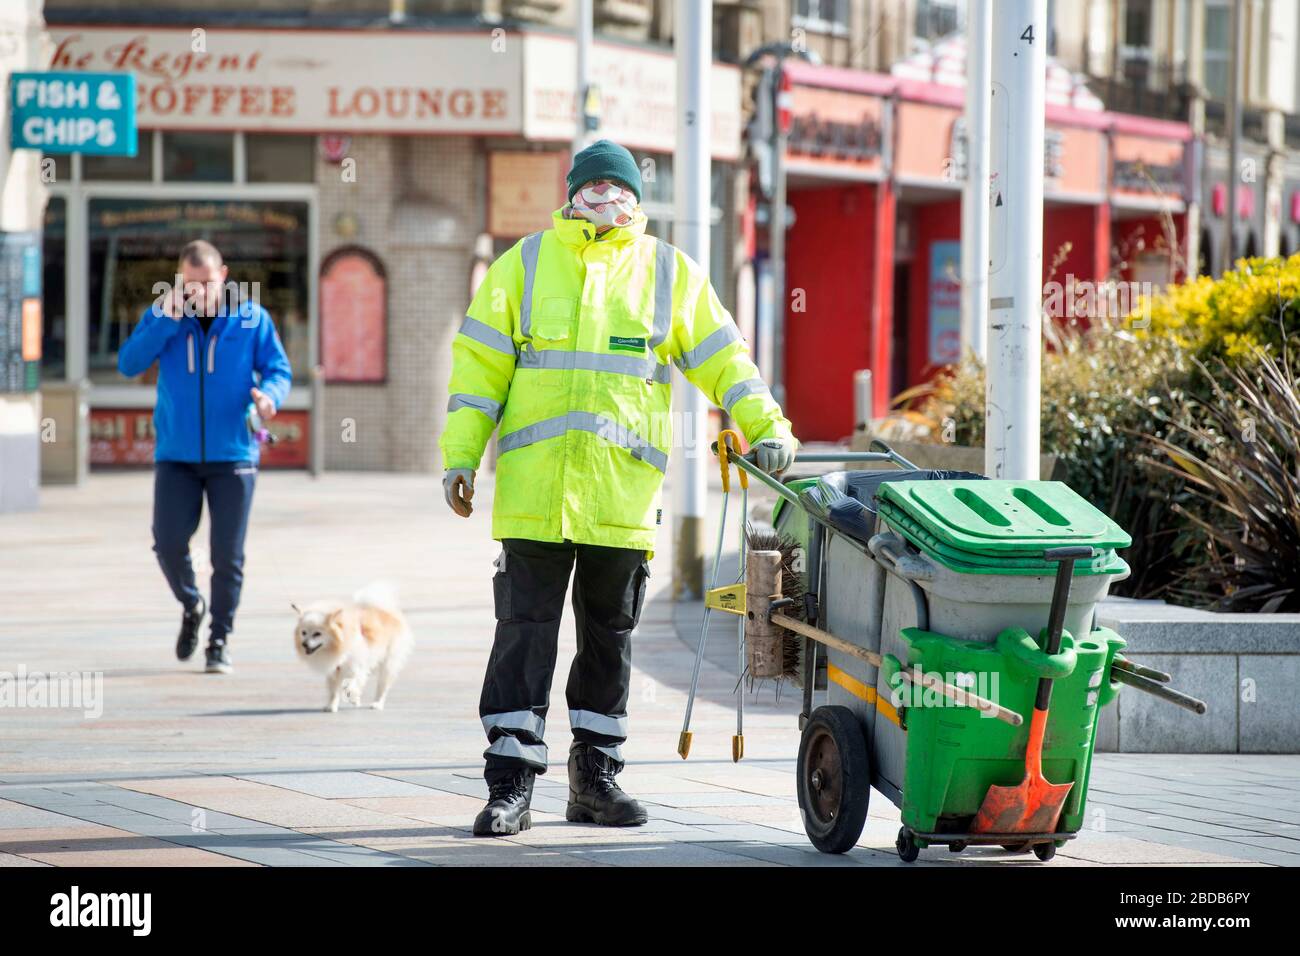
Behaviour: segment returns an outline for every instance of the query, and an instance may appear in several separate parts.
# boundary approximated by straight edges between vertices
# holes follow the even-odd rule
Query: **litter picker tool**
[[[712,568],[710,592],[717,591],[722,551],[725,534],[730,488],[729,457],[738,454],[739,436],[733,430],[724,430],[713,448],[717,453],[720,465],[723,496],[717,543]],[[677,750],[682,759],[687,759],[693,738],[690,725],[707,638],[708,628],[713,604],[706,601],[704,609],[684,719]],[[743,753],[743,710],[738,710],[737,734],[733,740],[733,759],[738,760]],[[738,472],[742,493],[742,500],[747,507],[748,477],[742,469]],[[742,548],[741,555],[742,574],[744,563],[744,522],[742,514],[741,531]],[[742,675],[743,669],[744,651],[742,643],[741,650]]]

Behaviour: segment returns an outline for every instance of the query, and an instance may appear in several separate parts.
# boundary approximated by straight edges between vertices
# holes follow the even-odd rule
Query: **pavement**
[[[770,684],[746,700],[744,762],[731,762],[735,678],[715,655],[703,667],[690,760],[675,752],[691,669],[693,633],[678,633],[668,595],[671,559],[667,530],[653,561],[648,606],[636,636],[624,787],[648,805],[650,824],[618,831],[564,821],[568,727],[562,687],[575,642],[566,619],[548,728],[553,767],[536,785],[533,829],[512,838],[474,839],[469,827],[484,798],[477,699],[492,636],[490,476],[482,476],[474,518],[466,522],[448,514],[433,476],[265,473],[259,478],[230,677],[204,675],[199,660],[180,665],[172,656],[178,613],[150,551],[151,476],[146,472],[96,473],[84,488],[43,488],[40,511],[0,517],[0,721],[0,866],[93,865],[236,866],[542,865],[547,866],[902,866],[893,849],[899,812],[877,792],[858,848],[839,858],[820,854],[806,841],[794,795],[798,698],[792,689],[778,700]],[[1095,760],[1087,829],[1060,851],[1051,866],[1300,864],[1300,756],[1100,755]],[[416,636],[417,650],[382,711],[352,708],[324,714],[324,681],[298,663],[291,645],[295,603],[349,594],[376,578],[396,583]],[[1038,866],[1032,857],[973,847],[960,856],[932,847],[913,866]],[[206,564],[206,521],[193,543],[197,563]]]

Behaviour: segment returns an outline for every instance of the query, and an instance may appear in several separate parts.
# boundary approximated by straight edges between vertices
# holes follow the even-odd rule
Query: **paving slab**
[[[552,763],[535,784],[535,828],[512,839],[477,839],[468,831],[487,794],[480,759],[485,743],[476,708],[494,626],[490,568],[499,548],[488,532],[493,476],[479,476],[483,520],[460,521],[440,507],[426,475],[262,473],[250,532],[243,600],[231,646],[237,671],[228,678],[203,675],[200,662],[176,663],[173,653],[177,609],[157,570],[149,535],[152,487],[148,472],[95,474],[83,488],[45,488],[40,512],[4,516],[7,540],[22,545],[0,551],[0,671],[89,672],[104,676],[103,716],[61,709],[8,709],[0,742],[0,865],[113,864],[343,866],[902,866],[893,849],[900,810],[874,792],[859,846],[840,858],[821,855],[807,842],[795,797],[799,695],[764,686],[745,700],[745,761],[730,760],[735,721],[734,628],[721,628],[701,672],[689,760],[675,753],[693,660],[677,626],[691,614],[668,603],[673,551],[665,534],[652,562],[650,592],[634,645],[624,788],[646,802],[648,826],[616,831],[565,822],[568,727],[562,685],[554,692],[547,733]],[[1294,866],[1300,830],[1300,756],[1280,754],[1104,754],[1094,760],[1087,829],[1058,853],[1054,866],[1225,865],[1241,862]],[[323,682],[292,653],[290,603],[345,596],[376,578],[395,582],[416,638],[415,651],[382,713],[361,708],[322,713]],[[971,849],[959,855],[932,847],[914,866],[1036,867],[1032,856]],[[576,649],[569,608],[565,608],[556,673],[564,675]],[[715,531],[719,490],[714,486],[707,522]],[[112,606],[109,618],[85,609]]]
[[[0,851],[56,866],[235,866],[248,864],[226,855],[200,850],[110,827],[88,824],[74,826],[0,831]]]

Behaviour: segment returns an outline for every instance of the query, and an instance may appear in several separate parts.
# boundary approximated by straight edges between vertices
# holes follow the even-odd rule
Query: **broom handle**
[[[919,681],[923,686],[937,690],[958,705],[973,707],[1014,727],[1024,723],[1021,715],[992,701],[942,681],[930,675],[921,675],[918,679],[906,671],[900,671],[901,675],[909,681]],[[804,622],[781,613],[772,613],[768,619],[773,623],[866,662],[879,669],[883,662],[881,656]]]

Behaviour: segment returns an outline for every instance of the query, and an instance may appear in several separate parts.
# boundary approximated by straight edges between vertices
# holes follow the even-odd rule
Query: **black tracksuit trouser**
[[[620,746],[626,738],[631,659],[631,636],[641,613],[649,570],[645,550],[505,538],[493,582],[497,627],[480,700],[480,716],[490,744],[484,756],[487,779],[523,767],[545,773],[548,758],[544,735],[564,600],[573,574],[572,605],[576,624],[577,650],[565,690],[574,739],[594,745],[621,764]]]
[[[198,527],[206,495],[210,520],[211,596],[211,645],[223,645],[232,631],[243,580],[244,544],[258,467],[249,461],[196,463],[159,461],[155,464],[153,527],[154,547],[159,564],[176,599],[188,610],[197,604],[201,598],[190,556],[190,541]]]

